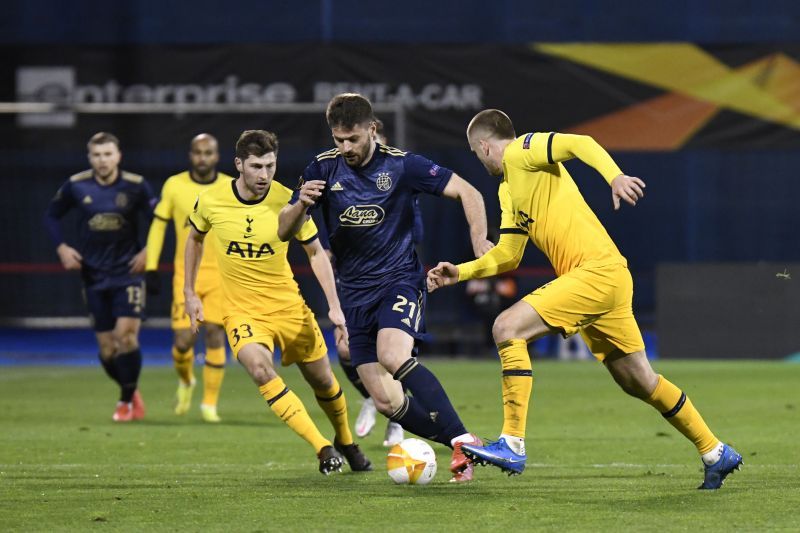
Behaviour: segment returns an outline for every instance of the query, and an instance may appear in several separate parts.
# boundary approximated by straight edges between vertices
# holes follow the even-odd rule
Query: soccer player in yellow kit
[[[346,398],[331,369],[324,340],[313,314],[302,298],[287,259],[288,244],[277,237],[278,214],[293,192],[273,180],[276,170],[278,139],[273,133],[260,130],[250,130],[242,133],[236,145],[235,165],[240,174],[238,178],[223,186],[212,188],[199,196],[189,220],[191,228],[185,251],[185,301],[193,332],[205,320],[204,307],[195,287],[206,235],[210,232],[215,245],[223,287],[223,320],[229,343],[235,355],[257,385],[262,396],[276,415],[314,448],[319,460],[319,471],[326,475],[341,468],[343,454],[353,471],[371,470],[371,464],[354,443],[348,422]],[[296,236],[308,255],[312,269],[324,292],[329,306],[329,316],[337,331],[337,337],[347,335],[329,258],[320,244],[313,221],[307,221]],[[297,364],[335,430],[336,435],[333,444],[320,433],[301,401],[285,384],[273,367],[273,356],[276,346],[281,350],[283,365]]]
[[[461,281],[491,276],[517,268],[529,238],[550,259],[558,277],[523,298],[496,318],[492,332],[501,359],[504,423],[500,439],[485,446],[462,445],[463,452],[478,462],[494,464],[510,474],[521,474],[526,460],[524,440],[528,406],[533,380],[527,342],[557,331],[566,337],[579,332],[596,358],[603,362],[615,381],[627,393],[653,406],[700,451],[706,476],[700,489],[718,489],[727,475],[742,465],[741,455],[715,437],[685,393],[652,369],[645,354],[643,341],[632,311],[633,282],[625,259],[585,201],[561,161],[577,158],[594,168],[610,183],[615,210],[622,199],[633,206],[643,195],[644,181],[623,174],[608,153],[589,136],[532,132],[517,138],[510,118],[502,111],[490,109],[477,114],[466,129],[469,145],[490,174],[502,178],[498,192],[502,213],[499,244],[480,259],[457,265],[441,262],[428,273],[428,291]]]
[[[174,413],[181,416],[189,411],[196,381],[193,373],[194,347],[197,336],[190,328],[190,320],[185,311],[183,294],[184,278],[184,250],[190,229],[189,218],[198,194],[221,183],[225,187],[233,178],[216,170],[219,159],[218,142],[213,136],[203,133],[192,138],[189,152],[190,170],[171,176],[164,184],[149,232],[147,242],[146,282],[149,295],[161,292],[157,270],[168,222],[174,222],[176,242],[174,261],[173,294],[171,313],[171,324],[174,334],[172,350],[173,363],[179,378]],[[222,289],[220,275],[215,254],[211,253],[204,255],[199,268],[196,289],[204,305],[205,317],[205,358],[203,372],[203,399],[200,407],[203,420],[212,423],[221,422],[217,410],[219,394],[225,371],[225,332],[222,325]]]

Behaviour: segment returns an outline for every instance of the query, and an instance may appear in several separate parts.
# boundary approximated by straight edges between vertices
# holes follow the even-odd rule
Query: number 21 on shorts
[[[397,300],[392,307],[392,311],[398,312],[405,316],[400,320],[410,328],[412,328],[417,332],[419,325],[420,313],[418,302],[409,301],[405,296],[398,294],[397,296]]]

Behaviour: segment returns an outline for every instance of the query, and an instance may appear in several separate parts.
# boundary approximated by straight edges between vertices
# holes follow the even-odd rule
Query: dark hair
[[[118,149],[120,148],[120,142],[118,138],[114,135],[110,133],[106,132],[98,132],[91,137],[87,143],[87,149],[91,149],[91,145],[99,145],[104,144],[111,143],[115,144]]]
[[[250,155],[260,157],[271,152],[278,153],[278,138],[274,133],[263,130],[247,130],[242,133],[237,141],[235,151],[235,156],[244,162]]]
[[[343,93],[334,97],[329,103],[326,112],[326,117],[328,125],[331,129],[340,127],[351,130],[354,126],[375,120],[371,104],[367,98],[357,93]]]
[[[501,111],[496,109],[487,109],[478,113],[472,120],[469,125],[467,134],[470,135],[480,131],[499,139],[515,139],[516,135],[513,125],[508,115]]]

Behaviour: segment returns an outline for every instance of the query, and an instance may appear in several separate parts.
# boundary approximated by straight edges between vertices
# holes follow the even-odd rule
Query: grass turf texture
[[[440,470],[430,486],[394,486],[385,472],[385,450],[381,445],[385,424],[381,419],[371,435],[359,441],[377,468],[373,473],[321,476],[312,449],[293,434],[269,410],[242,369],[230,363],[221,394],[221,426],[201,423],[198,406],[201,390],[196,391],[193,411],[181,418],[171,414],[176,379],[170,367],[145,368],[140,385],[149,411],[143,422],[121,425],[110,422],[116,392],[100,368],[4,367],[0,373],[0,522],[3,530],[166,530],[291,531],[304,530],[441,531],[463,526],[470,530],[622,530],[775,530],[800,528],[800,458],[797,444],[800,433],[800,364],[757,362],[658,362],[655,368],[687,392],[717,435],[741,452],[746,464],[718,491],[697,491],[703,473],[694,447],[647,405],[624,395],[598,363],[534,362],[534,398],[528,424],[528,468],[521,477],[509,478],[490,467],[477,468],[475,481],[467,486],[448,484],[449,450],[435,444]],[[502,426],[498,362],[432,361],[427,364],[439,375],[468,428],[484,437],[495,437]],[[331,434],[330,426],[294,367],[282,371],[288,385],[299,394],[325,434]],[[340,375],[350,403],[351,423],[358,412],[360,398]]]

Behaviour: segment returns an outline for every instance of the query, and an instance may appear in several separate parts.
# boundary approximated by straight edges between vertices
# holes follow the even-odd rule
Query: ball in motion
[[[393,446],[389,451],[387,458],[387,470],[390,477],[396,484],[409,484],[424,485],[429,483],[435,476],[437,469],[436,454],[429,444],[419,439],[409,438]]]

